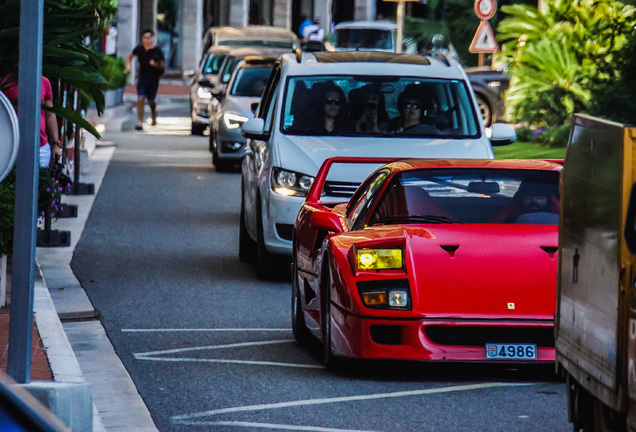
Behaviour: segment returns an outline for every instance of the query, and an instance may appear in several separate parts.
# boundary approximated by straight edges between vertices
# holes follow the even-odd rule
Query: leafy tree
[[[589,108],[588,113],[597,116],[620,122],[636,125],[636,80],[633,79],[633,74],[636,69],[636,30],[631,36],[629,41],[623,48],[620,53],[620,57],[617,63],[617,71],[619,75],[619,79],[601,84],[592,89],[592,101]]]
[[[95,38],[99,33],[100,16],[96,8],[80,0],[66,0],[65,2],[53,0],[45,0],[44,6],[43,51],[42,74],[52,80],[58,79],[80,90],[83,100],[95,102],[99,114],[104,110],[104,97],[102,91],[107,82],[98,72],[100,65],[100,57],[83,44],[85,38]],[[20,0],[0,0],[0,74],[1,78],[18,71],[19,51]],[[72,110],[55,104],[51,111],[87,130],[95,136],[100,136],[93,126]],[[100,0],[100,4],[110,3],[106,0]]]
[[[512,5],[502,7],[502,11],[508,15],[498,26],[498,37],[502,44],[501,59],[508,63],[511,76],[511,85],[506,97],[507,107],[514,120],[522,120],[538,126],[558,126],[571,117],[574,112],[585,110],[590,105],[592,88],[616,79],[618,75],[616,68],[619,50],[626,44],[628,35],[632,33],[635,25],[636,8],[614,0],[544,0],[541,10],[529,5]]]

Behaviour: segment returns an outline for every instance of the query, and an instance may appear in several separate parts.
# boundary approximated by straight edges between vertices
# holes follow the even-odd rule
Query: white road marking
[[[211,363],[238,364],[275,366],[301,368],[310,368],[321,369],[325,366],[314,364],[301,364],[251,360],[227,359],[192,358],[182,357],[160,357],[163,355],[196,351],[226,349],[265,345],[289,343],[293,343],[294,339],[285,339],[281,340],[277,340],[237,343],[221,345],[214,345],[173,349],[140,353],[132,353],[137,360],[172,362],[188,362]]]
[[[281,340],[276,340],[252,342],[232,343],[234,344],[217,345],[201,346],[197,347],[181,348],[165,350],[140,353],[134,353],[135,357],[141,356],[144,357],[167,354],[196,351],[207,350],[222,349],[244,347],[249,346],[253,346],[274,344],[291,343],[295,341],[292,339],[285,339]]]
[[[369,430],[340,429],[308,426],[284,425],[277,424],[231,421],[217,421],[213,422],[205,421],[179,421],[174,423],[176,424],[194,426],[227,426],[250,427],[298,431],[323,432],[374,432]]]
[[[533,385],[530,383],[483,383],[481,384],[476,384],[429,389],[416,390],[353,396],[303,400],[277,403],[234,407],[206,411],[190,414],[179,415],[171,417],[173,421],[192,419],[228,413],[269,410],[274,409],[302,406],[357,401],[415,396],[444,393],[474,390],[488,388],[503,387],[522,386]]]
[[[138,333],[147,332],[250,332],[254,331],[257,332],[280,331],[291,331],[291,328],[197,328],[189,329],[167,328],[162,329],[121,329],[122,332],[129,332],[133,333],[140,332]]]

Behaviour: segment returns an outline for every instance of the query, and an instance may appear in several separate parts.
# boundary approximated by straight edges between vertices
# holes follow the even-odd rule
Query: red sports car
[[[455,160],[425,159],[393,160],[366,158],[331,158],[324,163],[296,219],[293,238],[292,291],[292,325],[295,338],[303,344],[313,335],[323,342],[325,364],[329,367],[340,357],[357,358],[492,362],[553,362],[555,358],[553,329],[556,289],[559,200],[558,184],[562,166],[557,162],[532,160]],[[387,163],[368,176],[350,199],[335,196],[327,181],[330,169],[338,164],[375,164]],[[350,165],[338,165],[340,169],[355,169]]]

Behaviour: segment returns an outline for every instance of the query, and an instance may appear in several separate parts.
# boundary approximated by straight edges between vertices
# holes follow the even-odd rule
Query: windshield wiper
[[[449,223],[461,223],[461,222],[451,218],[445,216],[433,215],[399,215],[397,216],[387,216],[379,219],[372,222],[374,224],[372,225],[383,224],[416,223],[436,223],[440,224]]]

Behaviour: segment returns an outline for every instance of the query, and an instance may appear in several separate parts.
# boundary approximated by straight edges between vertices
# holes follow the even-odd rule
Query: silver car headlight
[[[230,113],[223,113],[223,121],[225,126],[228,130],[237,129],[250,118],[247,117]]]
[[[271,178],[272,188],[276,193],[287,196],[306,196],[314,181],[314,177],[299,173],[282,169],[275,166],[272,170],[272,174]]]

